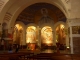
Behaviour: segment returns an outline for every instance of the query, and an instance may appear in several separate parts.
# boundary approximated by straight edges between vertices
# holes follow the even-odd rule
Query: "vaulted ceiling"
[[[61,21],[65,22],[66,20],[66,18],[62,11],[57,7],[51,4],[47,3],[36,3],[34,4],[29,6],[22,11],[17,18],[16,21],[21,21],[26,24],[33,23],[37,24],[41,17],[42,17],[41,10],[42,8],[46,8],[48,12],[48,16],[52,18],[53,18],[53,20],[55,23],[59,21]]]

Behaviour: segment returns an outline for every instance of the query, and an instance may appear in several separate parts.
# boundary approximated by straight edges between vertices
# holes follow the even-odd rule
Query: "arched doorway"
[[[53,45],[53,35],[52,28],[50,26],[46,26],[42,28],[41,33],[41,43],[42,45],[51,46]]]

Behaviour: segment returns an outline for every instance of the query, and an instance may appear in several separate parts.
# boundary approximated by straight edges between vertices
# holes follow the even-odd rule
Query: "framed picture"
[[[80,34],[80,26],[72,26],[72,34]]]

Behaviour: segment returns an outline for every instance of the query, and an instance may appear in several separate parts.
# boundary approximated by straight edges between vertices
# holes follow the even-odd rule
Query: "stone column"
[[[38,45],[41,49],[41,31],[38,25],[37,29],[38,35]]]
[[[69,34],[70,28],[67,28],[69,29],[65,29],[67,30],[66,35],[66,47],[69,48],[69,36],[70,38]],[[68,30],[69,30],[69,31],[68,32]]]
[[[66,22],[65,30],[66,38],[66,47],[69,48],[70,46],[70,38],[69,40],[70,36],[70,28],[68,24],[70,23],[68,22],[69,23]]]
[[[72,55],[73,53],[73,44],[72,33],[72,19],[67,19],[67,24],[69,28],[69,35],[68,33],[69,38],[69,42],[65,41],[68,43],[70,42],[69,46],[70,44],[70,51]]]
[[[8,35],[10,35],[10,37],[8,36],[7,38],[10,40],[12,40],[13,34],[13,28],[11,27],[12,28],[8,28]]]
[[[73,44],[72,33],[72,27],[70,27],[70,42],[71,54],[73,54]]]
[[[74,54],[72,53],[77,54],[78,53],[79,55],[80,51],[80,34],[77,32],[80,30],[78,30],[80,27],[80,18],[72,18],[74,19],[70,19],[66,20],[68,21],[68,24],[70,28],[70,37],[69,35],[70,39],[70,43],[71,53]]]
[[[0,39],[1,41],[2,30],[2,26],[0,24]]]
[[[53,45],[56,46],[56,31],[54,29],[53,34]]]
[[[26,29],[24,29],[23,32],[23,40],[22,45],[26,45]]]

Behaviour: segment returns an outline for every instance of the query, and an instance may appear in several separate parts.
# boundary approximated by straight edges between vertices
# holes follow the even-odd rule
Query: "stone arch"
[[[30,5],[34,4],[34,3],[38,3],[38,2],[45,2],[45,3],[49,3],[56,6],[57,7],[65,14],[66,17],[68,16],[68,13],[66,7],[64,7],[64,3],[63,3],[58,0],[58,1],[53,2],[53,0],[50,1],[49,0],[40,0],[40,1],[35,0],[34,2],[33,1],[27,1],[27,2],[25,2],[26,3],[21,5],[21,7],[20,6],[15,7],[16,6],[16,4],[15,5],[14,4],[12,6],[14,6],[15,7],[15,11],[13,7],[10,7],[10,8],[8,6],[9,10],[8,11],[7,10],[6,11],[3,9],[2,10],[5,11],[5,13],[4,14],[2,14],[3,12],[0,14],[5,15],[6,12],[10,13],[12,16],[10,17],[10,20],[8,25],[9,27],[12,27],[14,24],[17,17],[17,18],[21,11],[23,10]],[[10,3],[11,1],[8,2],[7,5],[8,5],[8,3]],[[5,18],[3,18],[1,20],[5,19]],[[6,6],[2,8],[5,8]],[[20,7],[19,9],[18,7]],[[15,3],[16,1],[14,2]],[[19,2],[19,1],[18,1]],[[61,4],[60,4],[61,3]],[[6,4],[5,4],[6,5]],[[25,5],[25,6],[24,5]],[[24,7],[23,6],[24,6]],[[14,10],[14,11],[13,10]]]
[[[43,23],[45,24],[41,24],[39,27],[41,33],[42,27],[43,29],[46,25],[47,26],[51,27],[52,31],[53,39],[53,45],[55,45],[54,33],[54,24],[47,23]],[[41,35],[41,34],[40,33],[40,35]]]
[[[33,23],[29,23],[31,24],[27,24],[26,27],[27,30],[27,27],[32,26],[38,27],[36,26],[39,26]]]
[[[51,46],[52,46],[54,41],[53,40],[53,31],[51,27],[49,26],[44,26],[41,30],[40,34],[41,32],[41,44],[45,44],[44,43],[48,45]],[[51,45],[49,45],[49,44],[50,44]]]
[[[66,26],[66,23],[62,21],[58,21],[55,25],[54,23],[54,29],[60,24],[62,24]]]
[[[21,39],[20,43],[21,41],[20,45],[24,45],[25,43],[25,38],[22,37],[25,37],[25,27],[24,23],[20,21],[16,21],[15,26],[17,24],[21,25],[22,28]],[[13,33],[14,33],[14,32],[13,31]]]
[[[28,33],[27,30],[29,27],[35,27],[36,30],[35,30],[32,28],[32,30],[31,29],[29,33],[32,33],[32,34],[29,34],[30,35],[30,37],[34,37],[30,39],[34,40],[34,42],[32,41],[32,42],[30,42],[30,43],[36,43],[36,40],[37,40],[37,25],[36,24],[30,23],[30,24],[26,25],[26,37],[25,38],[26,38],[26,43],[29,43],[27,40],[27,36],[29,35],[27,34]],[[33,33],[33,31],[35,32]],[[32,32],[31,31],[32,31]]]
[[[12,26],[14,23],[18,15],[19,15],[20,12],[26,7],[30,5],[35,3],[38,3],[38,2],[45,2],[45,3],[49,3],[52,4],[58,7],[58,8],[60,8],[60,10],[62,10],[63,12],[67,16],[67,13],[66,12],[64,12],[64,9],[62,8],[63,6],[59,4],[59,1],[55,1],[54,3],[53,1],[49,1],[47,0],[47,1],[43,1],[43,0],[37,1],[37,0],[35,0],[34,2],[31,2],[29,1],[29,4],[25,4],[25,6],[24,7],[22,6],[19,9],[15,8],[15,11],[11,11],[12,9],[7,12],[10,12],[10,13],[13,12],[12,14],[13,16],[11,17],[11,21],[10,21],[9,26]],[[12,21],[13,23],[11,23]],[[66,7],[63,7],[66,8]],[[64,4],[62,3],[62,4]],[[18,1],[19,2],[19,1]],[[28,3],[28,2],[27,2]],[[22,7],[23,7],[23,8]],[[16,9],[17,9],[17,10]],[[66,10],[66,9],[65,9]]]
[[[45,26],[50,26],[52,29],[53,31],[54,27],[53,28],[54,24],[46,23],[43,24],[39,25],[40,30],[41,29]]]
[[[54,25],[54,30],[55,28],[54,32],[55,36],[55,43],[56,41],[56,27],[61,24],[62,24],[66,27],[64,28],[66,31],[66,42],[65,40],[66,46],[69,46],[69,38],[67,33],[69,32],[67,32],[68,28],[65,22],[60,21],[58,22]]]
[[[15,24],[19,24],[25,29],[26,28],[24,23],[20,21],[16,21]]]

